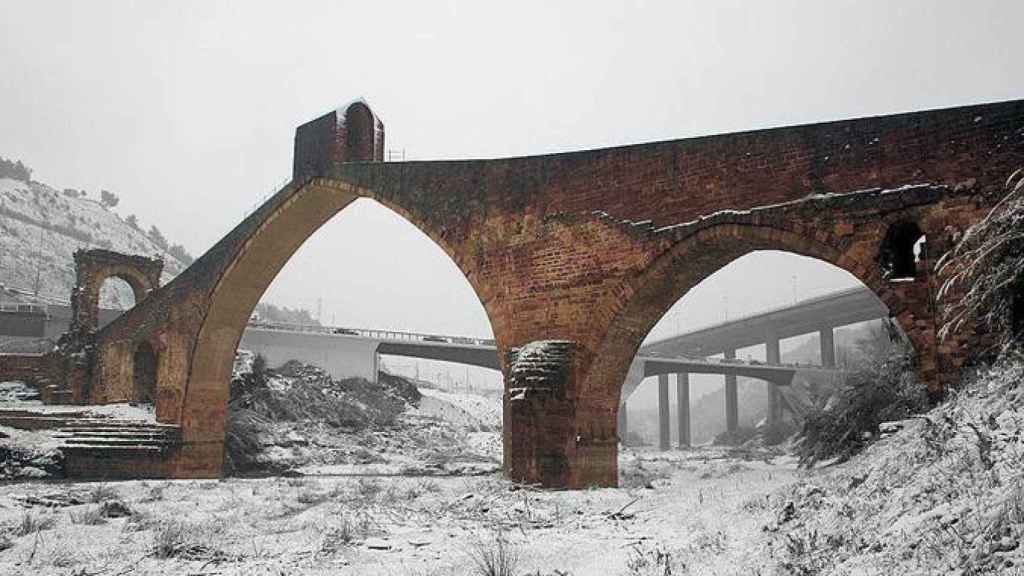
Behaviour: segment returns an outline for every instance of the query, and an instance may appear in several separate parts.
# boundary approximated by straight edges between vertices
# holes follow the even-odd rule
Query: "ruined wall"
[[[71,296],[72,316],[71,331],[95,331],[98,326],[100,292],[104,282],[110,278],[120,278],[129,284],[133,291],[136,305],[142,301],[150,291],[158,287],[163,266],[163,260],[136,255],[128,255],[102,249],[78,250],[74,253],[76,273],[76,284]]]
[[[37,382],[39,376],[43,368],[43,355],[37,354],[9,354],[5,353],[0,355],[0,381],[17,380],[24,381],[30,383]]]

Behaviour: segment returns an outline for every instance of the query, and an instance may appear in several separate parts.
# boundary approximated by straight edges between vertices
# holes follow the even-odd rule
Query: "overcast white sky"
[[[0,156],[22,159],[36,170],[36,178],[59,188],[109,189],[121,195],[121,214],[136,213],[144,225],[155,224],[171,239],[198,255],[239,222],[248,210],[290,176],[293,128],[355,97],[364,95],[386,123],[389,148],[405,149],[409,159],[490,157],[553,152],[1024,97],[1022,68],[1024,3],[1019,0],[560,2],[341,2],[331,1],[247,2],[0,0]],[[437,247],[398,217],[365,200],[322,228],[290,263],[266,296],[275,303],[315,309],[322,298],[324,322],[488,336],[490,327],[468,284]],[[853,278],[807,259],[771,254],[744,258],[692,292],[657,331],[690,328],[849,285]]]

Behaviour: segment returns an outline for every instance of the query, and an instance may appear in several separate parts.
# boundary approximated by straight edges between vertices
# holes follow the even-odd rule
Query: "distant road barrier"
[[[255,321],[249,321],[248,327],[253,328],[284,331],[356,336],[379,340],[430,342],[491,347],[497,347],[494,339],[484,339],[460,336],[454,336],[376,329],[370,329],[330,326],[323,326]]]

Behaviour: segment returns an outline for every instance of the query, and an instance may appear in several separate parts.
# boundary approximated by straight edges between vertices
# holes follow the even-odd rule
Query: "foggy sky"
[[[546,153],[1024,97],[1020,58],[1024,51],[1024,3],[1014,0],[698,2],[211,2],[0,1],[0,156],[25,160],[39,180],[61,188],[108,189],[121,195],[120,214],[134,214],[198,256],[234,226],[251,208],[289,178],[294,127],[356,97],[364,96],[385,123],[389,149],[404,149],[408,159],[480,158]],[[480,304],[457,269],[436,246],[400,218],[369,201],[361,201],[327,224],[291,261],[266,296],[274,303],[322,310],[324,323],[486,336],[491,332]],[[851,285],[855,279],[818,262],[778,253],[745,257],[694,290],[656,329],[657,333],[690,328]]]

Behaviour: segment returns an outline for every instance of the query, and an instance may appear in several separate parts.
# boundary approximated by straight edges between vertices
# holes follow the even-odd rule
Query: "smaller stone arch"
[[[134,255],[129,255],[102,249],[77,250],[74,254],[76,270],[76,285],[71,297],[72,313],[72,322],[71,331],[76,332],[91,332],[97,330],[98,322],[100,291],[105,280],[114,277],[124,280],[132,288],[136,306],[153,290],[159,287],[163,264],[163,259]]]
[[[883,277],[889,280],[906,279],[916,278],[919,274],[918,263],[927,259],[927,247],[925,234],[916,222],[908,220],[901,220],[892,224],[888,229],[880,245],[878,259]]]
[[[132,400],[137,403],[148,404],[155,404],[157,396],[157,382],[159,362],[159,354],[148,341],[144,340],[137,344],[132,356]]]

